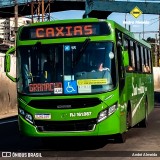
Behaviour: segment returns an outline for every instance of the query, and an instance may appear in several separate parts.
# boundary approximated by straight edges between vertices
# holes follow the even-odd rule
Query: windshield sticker
[[[70,51],[70,45],[65,45],[64,48],[65,51]]]
[[[31,83],[29,85],[29,92],[46,92],[44,91],[53,92],[54,90],[54,83],[33,83],[35,84]]]
[[[78,87],[78,93],[91,93],[91,85],[81,85],[79,86]]]
[[[77,80],[77,82],[78,86],[87,85],[103,85],[107,84],[107,79],[87,79],[83,80]]]
[[[40,113],[36,113],[35,115],[35,119],[51,119],[51,114],[45,113],[47,114]]]
[[[76,49],[76,46],[71,46],[71,49],[74,50]]]
[[[55,83],[54,84],[54,94],[62,94],[63,93],[62,84],[63,83],[57,82]]]
[[[73,94],[77,93],[77,82],[75,81],[64,81],[64,93],[67,94]]]
[[[74,80],[74,75],[64,75],[64,80],[68,81],[73,80]]]

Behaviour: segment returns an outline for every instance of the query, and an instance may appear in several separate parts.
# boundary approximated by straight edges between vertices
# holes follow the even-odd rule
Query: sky
[[[112,13],[108,18],[108,19],[113,20],[124,27],[126,22],[126,28],[129,29],[129,22],[131,27],[130,27],[132,32],[142,32],[141,34],[136,34],[138,37],[146,39],[149,37],[155,38],[155,34],[157,34],[157,38],[158,37],[158,33],[146,33],[143,35],[143,30],[146,31],[158,31],[159,27],[158,19],[159,17],[158,15],[154,15],[144,14],[140,15],[138,18],[134,18],[131,14],[127,13],[128,14],[120,13]],[[55,12],[51,14],[51,18],[52,20],[71,19],[81,19],[84,13],[84,11],[64,11],[62,12]],[[126,21],[125,19],[126,16]]]

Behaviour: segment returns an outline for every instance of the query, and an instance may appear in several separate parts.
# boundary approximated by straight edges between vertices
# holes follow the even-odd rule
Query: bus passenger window
[[[147,69],[145,65],[143,65],[143,72],[147,73]]]
[[[130,72],[130,71],[134,71],[133,67],[132,66],[128,66],[126,70]]]
[[[140,62],[141,62],[140,59],[140,51],[139,53],[140,49],[139,47],[136,43],[135,47],[136,55],[136,68],[139,73],[141,71]]]
[[[142,70],[140,71],[145,72],[145,65],[144,60],[143,47],[141,45],[140,50],[140,54],[141,64]]]
[[[127,67],[127,71],[134,71],[135,69],[135,61],[134,48],[133,41],[130,40],[129,47],[128,45],[129,50],[128,48],[129,54],[129,66]]]
[[[150,73],[151,71],[149,66],[147,64],[146,69],[147,73]]]
[[[151,62],[151,54],[150,50],[147,50],[148,63],[148,70],[150,74],[151,72],[151,67],[152,69]]]
[[[145,48],[143,49],[144,53],[145,67],[144,72],[146,73],[150,73],[151,72],[149,64],[149,59],[148,52],[147,48]]]
[[[143,65],[143,72],[146,73],[150,73],[151,71],[149,66],[147,65]]]

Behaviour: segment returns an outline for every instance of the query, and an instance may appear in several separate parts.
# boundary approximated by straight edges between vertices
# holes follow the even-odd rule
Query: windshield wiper
[[[82,46],[78,53],[78,54],[72,62],[73,68],[75,67],[84,53],[84,51],[85,51],[87,47],[90,42],[90,38],[86,38],[85,41],[84,41]]]

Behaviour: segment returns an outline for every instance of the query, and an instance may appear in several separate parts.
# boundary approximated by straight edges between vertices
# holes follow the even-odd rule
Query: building
[[[10,30],[10,19],[9,18],[7,19],[0,19],[0,38],[6,41],[9,40]]]
[[[15,37],[14,33],[15,25],[15,18],[13,17],[14,18],[0,19],[0,38],[2,38],[5,44],[6,43],[14,42],[14,37]],[[30,24],[32,20],[29,18],[23,17],[19,17],[18,20],[18,27],[21,27],[19,26]]]

